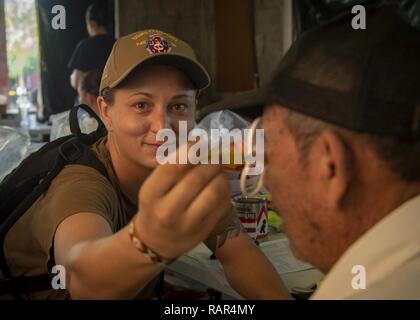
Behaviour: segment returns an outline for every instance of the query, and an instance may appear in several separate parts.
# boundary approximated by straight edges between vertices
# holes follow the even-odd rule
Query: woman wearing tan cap
[[[69,164],[54,180],[45,196],[39,199],[13,228],[6,242],[6,255],[19,252],[20,264],[13,271],[18,274],[33,274],[49,271],[52,265],[64,265],[66,273],[66,290],[52,290],[31,296],[37,298],[55,298],[70,297],[75,299],[151,297],[159,275],[167,264],[204,241],[222,263],[229,282],[238,293],[247,298],[285,298],[285,291],[275,270],[230,212],[230,193],[227,179],[219,165],[157,165],[156,152],[161,143],[156,138],[157,132],[164,128],[171,128],[177,133],[179,120],[187,121],[189,130],[194,126],[195,111],[199,92],[210,84],[210,76],[196,59],[194,52],[189,45],[169,34],[156,30],[146,30],[120,38],[115,44],[106,64],[101,82],[98,109],[109,133],[93,146],[93,150],[107,169],[108,179],[90,167]]]

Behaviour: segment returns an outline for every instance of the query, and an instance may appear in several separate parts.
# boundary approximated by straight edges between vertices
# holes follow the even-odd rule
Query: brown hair
[[[95,96],[99,96],[99,89],[101,78],[102,73],[98,70],[92,70],[85,73],[80,82],[80,90],[87,93]]]
[[[100,95],[102,96],[104,100],[108,105],[112,105],[114,102],[114,89],[113,89],[109,87],[105,87],[102,91]]]

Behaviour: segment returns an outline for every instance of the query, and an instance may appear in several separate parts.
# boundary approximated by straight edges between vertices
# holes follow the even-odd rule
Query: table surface
[[[0,119],[0,125],[4,125],[13,127],[23,133],[26,133],[30,135],[32,141],[37,142],[45,141],[43,136],[49,136],[51,129],[51,125],[46,123],[42,123],[38,122],[36,118],[36,114],[28,114],[28,121],[27,125],[21,125],[18,119],[11,118],[9,119]]]
[[[215,289],[230,298],[239,299],[243,299],[227,282],[226,277],[222,282],[212,275],[205,263],[196,261],[185,255],[179,258],[167,267],[168,270],[173,273],[205,287]],[[280,274],[284,284],[289,291],[294,287],[309,287],[319,280],[323,278],[323,274],[318,270],[314,268],[306,270],[283,274]],[[201,252],[205,252],[209,251],[204,244],[200,244],[192,251]],[[283,234],[275,234],[277,235],[272,235],[268,241],[272,241],[286,236]]]

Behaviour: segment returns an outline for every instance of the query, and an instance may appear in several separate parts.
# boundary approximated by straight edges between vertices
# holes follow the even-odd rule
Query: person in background
[[[70,81],[73,88],[77,90],[78,86],[83,74],[91,70],[98,70],[102,72],[115,40],[113,36],[109,34],[107,29],[110,22],[107,6],[100,2],[96,2],[89,6],[86,12],[86,25],[89,38],[83,40],[79,42],[69,62],[68,67],[71,71]]]
[[[99,115],[97,104],[97,98],[99,95],[99,89],[102,73],[98,70],[91,70],[84,75],[81,80],[78,87],[78,92],[80,99],[80,103],[88,106]]]

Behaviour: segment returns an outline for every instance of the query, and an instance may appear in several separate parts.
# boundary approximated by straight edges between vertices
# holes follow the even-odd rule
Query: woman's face
[[[179,121],[187,121],[187,127],[189,131],[194,127],[197,91],[185,75],[177,69],[169,66],[149,66],[134,72],[121,87],[114,90],[114,100],[111,106],[106,105],[101,108],[101,116],[108,130],[109,143],[111,143],[120,156],[138,165],[151,169],[157,165],[156,154],[158,147],[164,142],[155,140],[159,130],[166,128],[173,129],[178,136]],[[101,106],[105,103],[100,96],[97,103]]]

